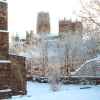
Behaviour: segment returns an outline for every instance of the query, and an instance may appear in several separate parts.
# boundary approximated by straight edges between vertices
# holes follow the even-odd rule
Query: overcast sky
[[[80,8],[80,4],[79,0],[8,0],[8,9],[9,15],[8,13],[8,18],[9,24],[8,22],[9,27],[8,25],[9,30],[11,33],[16,32],[21,33],[21,35],[24,35],[24,32],[27,30],[34,30],[35,33],[36,31],[36,23],[37,13],[41,11],[49,12],[50,16],[51,28],[51,32],[53,33],[57,33],[58,31],[58,23],[59,19],[63,19],[63,17],[66,17],[66,19],[71,19],[72,17],[74,21],[76,18],[76,14],[79,12]]]

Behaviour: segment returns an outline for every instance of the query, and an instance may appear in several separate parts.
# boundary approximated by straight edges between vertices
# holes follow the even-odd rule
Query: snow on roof
[[[31,54],[30,54],[27,52],[21,52],[17,55],[22,56],[28,58],[32,58]]]
[[[44,36],[42,37],[53,38],[58,38],[60,36],[57,34],[53,33],[49,33],[45,34],[47,33],[43,33],[37,36],[41,37]]]
[[[31,49],[33,50],[29,50],[26,52],[20,52],[19,55],[22,56],[26,57],[27,58],[40,57],[40,50],[38,49]]]
[[[34,37],[39,38],[40,38],[40,35],[38,34],[34,34]]]
[[[5,92],[11,92],[13,90],[9,89],[2,89],[4,90],[0,90],[0,93]]]
[[[49,57],[56,56],[60,55],[60,56],[64,55],[64,48],[58,48],[57,45],[57,41],[49,41],[48,44],[48,48],[47,46],[48,52],[47,50],[48,56]],[[43,55],[43,48],[39,47],[35,47],[37,48],[34,47],[30,49],[29,49],[25,52],[21,52],[17,55],[22,56],[23,56],[27,58],[40,57],[41,55],[42,53]],[[60,54],[59,52],[60,50]]]
[[[6,0],[0,0],[0,2],[2,2],[6,3],[8,1]]]
[[[52,33],[48,34],[48,36],[53,37],[58,37],[58,34],[57,34]]]
[[[5,30],[4,30],[0,30],[0,32],[9,32]]]
[[[88,60],[84,63],[77,69],[73,72],[72,71],[72,75],[74,75],[79,71],[87,64],[93,62],[100,61],[100,56],[96,56],[98,57]]]
[[[0,63],[11,63],[11,61],[9,60],[0,60]]]

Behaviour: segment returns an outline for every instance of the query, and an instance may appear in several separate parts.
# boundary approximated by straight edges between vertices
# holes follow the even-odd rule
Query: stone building
[[[7,61],[8,55],[8,33],[7,28],[8,30],[7,25],[7,3],[4,3],[7,1],[2,1],[4,0],[0,1],[0,59],[6,59]]]
[[[71,22],[73,21],[69,20],[63,19],[65,20],[60,20],[59,23],[59,33],[63,33],[74,32],[74,33],[77,32],[82,32],[83,27],[81,22],[79,21]]]
[[[50,20],[49,13],[45,12],[39,12],[37,18],[37,32],[38,34],[43,33],[50,33]]]
[[[5,98],[7,96],[22,94],[25,94],[26,92],[26,83],[25,64],[24,66],[25,62],[25,59],[23,57],[17,56],[9,55],[8,51],[9,47],[9,34],[7,26],[8,26],[8,22],[7,18],[8,14],[7,15],[8,11],[7,12],[8,5],[6,0],[0,0],[0,91],[1,89],[0,94],[0,100],[3,98]],[[4,91],[2,94],[2,90]]]
[[[9,54],[9,58],[11,62],[10,66],[11,68],[11,73],[10,71],[12,78],[11,76],[10,82],[11,80],[10,84],[11,82],[10,86],[11,85],[13,91],[13,95],[26,94],[26,76],[25,61],[25,57],[13,55],[14,54]]]

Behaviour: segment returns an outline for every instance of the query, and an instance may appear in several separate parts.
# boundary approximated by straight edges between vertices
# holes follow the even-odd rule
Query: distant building
[[[32,31],[26,31],[26,44],[32,44],[33,40],[34,41],[33,37],[34,39],[34,31],[30,30]]]
[[[39,12],[37,18],[37,32],[38,34],[45,33],[50,33],[50,22],[49,13],[43,12]]]
[[[9,52],[10,53],[19,54],[19,53],[24,51],[24,52],[28,50],[26,49],[30,49],[34,47],[38,47],[36,46],[39,45],[39,38],[42,36],[38,34],[34,34],[34,31],[26,31],[26,38],[22,38],[18,36],[20,35],[16,34],[15,36],[12,36],[11,41],[13,42],[10,43]]]
[[[82,32],[83,26],[82,27],[82,22],[78,21],[72,22],[71,20],[67,20],[63,19],[65,20],[60,20],[59,23],[59,33],[63,33],[72,32]]]

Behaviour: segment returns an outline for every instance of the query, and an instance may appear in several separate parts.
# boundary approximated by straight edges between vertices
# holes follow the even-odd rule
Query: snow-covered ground
[[[50,85],[46,83],[38,83],[28,82],[27,84],[27,88],[28,92],[27,95],[23,96],[16,96],[14,97],[13,95],[12,99],[8,99],[11,100],[100,100],[100,85],[96,86],[90,85],[89,84],[88,87],[92,87],[91,88],[85,89],[79,89],[83,87],[87,87],[87,86],[87,85],[62,85],[59,91],[55,92],[52,92],[50,88]]]

